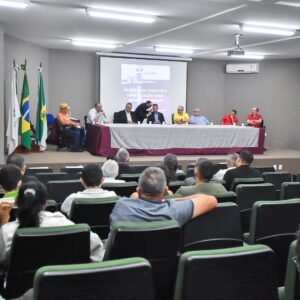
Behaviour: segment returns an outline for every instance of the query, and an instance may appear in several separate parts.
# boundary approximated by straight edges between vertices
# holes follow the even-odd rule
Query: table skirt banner
[[[237,152],[246,149],[255,154],[263,153],[265,133],[264,128],[259,129],[255,128],[238,126],[222,126],[216,125],[212,126],[182,125],[151,125],[143,124],[139,125],[131,124],[113,124],[97,126],[88,124],[87,131],[87,147],[89,152],[95,155],[108,156],[116,153],[119,148],[127,148],[130,154],[141,155],[164,155],[168,153],[172,153],[180,155],[215,154],[226,154],[232,152]]]

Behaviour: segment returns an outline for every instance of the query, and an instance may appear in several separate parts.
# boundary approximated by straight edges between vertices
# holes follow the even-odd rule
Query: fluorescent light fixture
[[[94,17],[98,17],[108,19],[118,20],[135,22],[148,23],[152,23],[156,20],[156,16],[138,14],[136,13],[131,13],[127,12],[125,13],[120,11],[104,9],[87,8],[86,10],[89,15]]]
[[[286,29],[297,30],[298,27],[294,25],[288,24],[282,24],[266,22],[259,22],[247,21],[243,24],[246,25],[251,25],[259,27],[265,27],[279,29]]]
[[[109,11],[125,13],[134,14],[150,16],[154,16],[154,18],[157,14],[155,12],[139,10],[135,10],[126,8],[116,7],[100,6],[96,5],[98,6],[92,6],[88,8],[91,9],[102,10]]]
[[[185,54],[193,54],[194,52],[194,50],[190,48],[167,46],[154,46],[154,50],[157,52],[166,53]]]
[[[73,39],[69,41],[71,42],[71,44],[75,46],[88,47],[95,48],[99,48],[114,49],[122,45],[116,43],[105,41],[95,40],[91,40],[81,39],[83,40],[77,39]]]
[[[23,8],[23,9],[28,7],[30,3],[30,1],[28,0],[17,0],[19,1],[11,0],[0,0],[0,6],[2,6],[14,8]]]
[[[296,7],[300,7],[300,3],[296,2],[280,1],[276,2],[275,3],[275,4],[289,6]]]
[[[295,34],[296,30],[286,29],[281,28],[277,27],[273,27],[259,26],[243,24],[241,27],[241,29],[245,32],[259,33],[264,34],[268,34],[286,36],[290,36]]]
[[[231,58],[242,59],[256,60],[260,60],[264,59],[264,55],[252,54],[247,54],[243,55],[234,55],[230,56]]]

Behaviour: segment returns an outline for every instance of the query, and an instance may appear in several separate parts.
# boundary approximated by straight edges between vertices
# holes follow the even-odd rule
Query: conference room
[[[297,233],[300,223],[300,142],[298,125],[300,85],[300,0],[255,0],[119,1],[109,2],[102,0],[0,0],[0,299],[160,299],[299,299]]]

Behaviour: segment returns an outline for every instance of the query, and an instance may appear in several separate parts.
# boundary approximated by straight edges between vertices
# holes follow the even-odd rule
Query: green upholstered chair
[[[184,197],[180,194],[173,194],[171,195],[167,195],[166,194],[165,199],[174,199]]]
[[[275,251],[278,269],[278,282],[279,286],[283,285],[289,248],[291,242],[295,240],[295,233],[297,230],[300,223],[300,199],[291,199],[293,200],[261,201],[256,202],[253,206],[250,225],[249,240],[248,238],[250,244],[263,244],[267,245]]]
[[[223,203],[232,202],[236,203],[237,197],[235,193],[231,191],[230,191],[217,195],[213,195],[217,198],[218,202],[219,203]]]
[[[184,253],[180,258],[177,276],[175,294],[174,300],[196,300],[201,299],[224,300],[278,300],[278,295],[276,277],[275,256],[273,251],[269,247],[262,245],[256,245],[254,246],[248,246],[213,250],[193,251]]]
[[[280,199],[282,200],[287,199],[300,198],[300,182],[285,182],[281,184]]]
[[[242,230],[244,233],[249,231],[250,222],[252,209],[254,203],[258,201],[265,200],[277,200],[275,185],[268,183],[262,183],[260,184],[242,184],[238,185],[236,189],[237,199],[237,203],[240,209],[241,214]]]
[[[236,187],[240,184],[255,184],[264,183],[264,179],[259,177],[255,178],[235,178],[232,183],[230,189],[232,191],[236,191]]]
[[[127,182],[138,182],[139,178],[141,174],[142,173],[137,173],[129,174],[123,173],[125,174],[121,174],[118,178],[121,180],[123,180]]]
[[[103,184],[102,188],[107,190],[114,191],[119,196],[131,197],[129,196],[136,191],[137,186],[137,182],[126,182],[124,183],[107,183]]]
[[[28,290],[33,287],[33,281],[34,275],[37,269],[43,266],[61,264],[82,263],[86,263],[90,261],[90,229],[88,225],[84,224],[65,226],[55,227],[42,227],[17,229],[13,237],[10,255],[8,260],[6,278],[5,277],[6,284],[1,286],[1,294],[6,299],[12,299],[22,296]]]
[[[253,167],[256,169],[262,174],[265,172],[275,172],[275,168],[272,166],[262,166],[258,167]]]
[[[120,198],[117,196],[112,197],[104,198],[88,198],[90,199],[78,198],[74,199],[71,208],[70,215],[70,219],[75,223],[85,223],[89,225],[92,231],[98,234],[101,239],[107,239],[110,229],[110,224],[109,217],[114,207],[116,202]]]
[[[35,176],[39,181],[46,185],[50,181],[68,180],[71,179],[68,174],[64,172],[60,172],[46,173],[40,172],[42,173],[36,173]]]
[[[264,178],[265,182],[274,184],[277,192],[277,199],[280,199],[280,196],[281,184],[285,182],[290,182],[292,181],[292,177],[291,173],[281,171],[283,172],[266,172],[262,174],[263,178]]]
[[[184,225],[183,230],[183,252],[194,250],[202,250],[235,247],[243,245],[242,232],[241,230],[240,215],[239,209],[237,205],[233,203],[220,203],[215,209],[208,213],[193,219]]]
[[[37,173],[43,172],[44,173],[53,173],[53,169],[47,166],[41,167],[29,167],[27,166],[25,173],[25,175],[33,175],[33,176]]]
[[[156,299],[171,299],[173,292],[174,282],[176,274],[178,255],[180,248],[180,228],[177,222],[172,220],[167,221],[149,222],[143,223],[125,222],[121,222],[114,224],[108,238],[104,260],[116,259],[130,257],[143,257],[149,260],[153,270]]]
[[[129,258],[127,259],[113,260],[104,262],[72,265],[63,265],[43,267],[38,270],[34,279],[34,291],[33,300],[88,300],[101,299],[118,300],[122,299],[135,300],[154,300],[153,278],[151,267],[148,261],[142,258]]]
[[[83,166],[65,166],[60,169],[61,172],[64,172],[72,176],[74,176],[80,172],[82,172],[83,168]]]

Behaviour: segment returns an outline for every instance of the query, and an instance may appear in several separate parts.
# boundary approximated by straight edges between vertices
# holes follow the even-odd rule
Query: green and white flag
[[[8,153],[9,155],[14,152],[14,151],[18,145],[18,140],[19,124],[21,115],[17,96],[17,90],[16,86],[18,69],[20,69],[16,66],[13,66],[12,72],[11,91],[11,101],[9,109],[9,113],[8,120],[6,136],[7,136],[7,141]]]
[[[45,151],[46,149],[47,129],[46,108],[43,80],[42,73],[42,69],[43,68],[39,67],[38,72],[39,72],[38,85],[38,105],[37,109],[36,126],[36,139],[40,147],[40,151]]]

